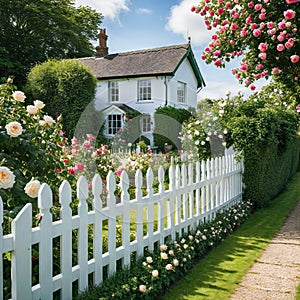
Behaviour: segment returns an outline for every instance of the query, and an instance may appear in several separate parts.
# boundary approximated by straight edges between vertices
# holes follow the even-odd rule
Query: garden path
[[[238,286],[231,298],[231,300],[295,300],[296,289],[300,281],[300,200],[287,219],[285,223],[279,232],[272,240],[262,255],[254,264]]]

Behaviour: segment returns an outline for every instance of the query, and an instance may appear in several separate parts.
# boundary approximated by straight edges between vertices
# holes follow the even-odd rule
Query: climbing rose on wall
[[[202,58],[208,64],[212,63],[216,66],[222,68],[228,62],[243,55],[239,68],[232,69],[232,73],[241,83],[254,89],[255,87],[252,83],[257,80],[263,78],[267,79],[271,76],[287,85],[294,87],[299,85],[298,79],[300,70],[299,53],[300,49],[299,36],[300,5],[296,3],[288,4],[284,1],[272,0],[255,1],[227,0],[202,0],[198,6],[193,6],[191,11],[196,13],[203,17],[206,26],[208,30],[213,30],[212,40],[204,50]]]

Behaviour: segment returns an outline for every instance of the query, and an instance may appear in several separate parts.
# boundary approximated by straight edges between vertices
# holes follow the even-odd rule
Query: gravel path
[[[277,235],[272,240],[260,258],[257,260],[239,285],[230,299],[233,300],[294,300],[297,286],[300,282],[300,200]]]

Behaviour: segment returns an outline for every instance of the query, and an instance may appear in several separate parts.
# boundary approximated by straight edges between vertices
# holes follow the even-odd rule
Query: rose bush
[[[253,82],[261,78],[268,78],[272,77],[289,86],[293,87],[295,91],[299,85],[300,67],[299,57],[300,53],[299,31],[300,9],[300,5],[295,3],[290,5],[283,1],[269,0],[257,1],[249,0],[245,1],[235,0],[202,0],[198,6],[193,6],[191,10],[201,15],[208,30],[214,31],[212,35],[212,40],[204,50],[201,58],[208,64],[212,63],[217,67],[223,68],[226,63],[238,57],[242,57],[239,68],[232,69],[233,75],[242,83],[254,90],[255,86]]]
[[[8,81],[0,86],[0,105],[1,109],[0,122],[0,195],[3,201],[4,207],[4,216],[5,220],[13,218],[17,213],[26,203],[31,202],[33,205],[34,212],[37,212],[37,203],[36,199],[38,190],[42,182],[46,182],[52,186],[58,186],[59,178],[57,178],[55,170],[62,164],[59,158],[61,154],[61,149],[59,146],[64,140],[60,119],[55,120],[49,116],[43,114],[44,102],[37,100],[27,105],[25,95],[22,91],[18,91],[9,77]]]

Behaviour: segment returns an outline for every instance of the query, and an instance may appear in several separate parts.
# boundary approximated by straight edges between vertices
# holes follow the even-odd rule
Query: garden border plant
[[[78,295],[76,299],[133,299],[155,299],[169,288],[193,267],[195,261],[205,255],[221,242],[237,228],[248,219],[252,212],[252,204],[249,202],[240,202],[219,212],[214,220],[200,223],[196,229],[183,234],[176,241],[166,240],[165,244],[158,245],[153,252],[146,252],[145,256],[132,261],[130,267],[118,270],[112,277],[107,278],[99,285],[90,286],[88,289]]]

